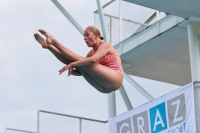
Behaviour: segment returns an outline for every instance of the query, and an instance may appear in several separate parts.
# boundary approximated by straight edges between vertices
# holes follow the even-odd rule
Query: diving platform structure
[[[175,0],[177,1],[169,0],[168,1],[162,0],[144,0],[140,1],[136,0],[123,0],[123,1],[136,4],[157,10],[155,13],[157,18],[159,18],[157,15],[160,11],[165,12],[167,16],[164,18],[151,25],[147,25],[147,23],[152,16],[144,23],[140,23],[141,27],[136,33],[134,33],[129,37],[123,40],[121,38],[122,32],[121,32],[119,37],[120,42],[114,46],[120,56],[122,60],[123,67],[125,74],[124,78],[130,83],[150,101],[154,99],[151,95],[130,77],[129,75],[131,75],[154,80],[182,86],[187,84],[191,82],[195,82],[194,88],[195,94],[196,117],[197,125],[200,125],[200,91],[199,87],[200,75],[200,50],[199,46],[200,40],[200,9],[198,6],[200,3],[200,1],[196,0],[189,1],[183,0]],[[98,12],[101,26],[101,30],[105,38],[105,42],[107,39],[106,34],[104,17],[103,8],[111,4],[117,0],[112,0],[102,7],[100,0],[96,0],[98,9],[96,12]],[[82,35],[83,30],[81,27],[59,3],[55,0],[51,0],[55,5],[75,27]],[[108,94],[108,112],[110,118],[116,116],[115,92]],[[133,108],[130,102],[123,85],[119,88],[120,92],[128,110],[130,110]],[[122,10],[121,6],[122,0],[118,0],[119,4],[119,27],[120,31],[122,31]],[[200,127],[197,127],[197,132],[200,132]],[[110,15],[104,14],[108,16]]]
[[[127,38],[123,40],[121,38],[119,43],[114,46],[121,58],[123,67],[125,73],[124,78],[140,92],[150,101],[154,99],[150,94],[128,75],[131,75],[163,82],[182,86],[192,82],[194,83],[195,112],[196,118],[197,132],[200,132],[200,62],[200,7],[199,9],[200,1],[198,0],[193,0],[189,1],[183,0],[139,0],[124,0],[123,1],[143,6],[157,10],[146,22],[140,23],[141,27],[137,31]],[[82,35],[83,29],[75,20],[62,6],[57,0],[51,0],[53,3],[74,26]],[[96,0],[98,8],[98,12],[100,20],[102,31],[104,36],[107,34],[105,29],[103,8],[111,4],[117,0],[113,0],[112,0],[102,7],[100,0]],[[108,94],[108,109],[109,118],[116,116],[115,92]],[[125,103],[128,110],[130,110],[133,108],[124,88],[123,84],[119,90]],[[167,16],[161,19],[156,21],[156,23],[149,25],[148,24],[153,15],[155,18],[159,11],[165,12]],[[121,7],[118,18],[121,24],[123,18],[121,12]],[[122,29],[122,25],[119,26],[120,30]],[[123,0],[118,0],[121,4],[122,1]],[[138,24],[138,22],[131,21],[133,22]]]
[[[200,3],[200,1],[194,0],[191,1],[179,0],[174,1],[170,0],[167,1],[163,0],[145,0],[141,1],[135,0],[123,0],[125,1],[161,11],[171,14],[154,24],[148,27],[144,30],[135,34],[124,40],[115,46],[124,64],[124,69],[126,73],[132,75],[155,80],[178,85],[182,86],[191,82],[196,82],[196,85],[194,85],[195,111],[197,127],[197,132],[200,132],[200,91],[199,87],[200,75],[200,47],[199,49],[200,41],[200,10],[198,6]]]

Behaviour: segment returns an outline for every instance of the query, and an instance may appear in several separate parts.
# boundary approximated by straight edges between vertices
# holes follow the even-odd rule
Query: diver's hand
[[[60,70],[59,69],[59,74],[61,74],[65,71],[68,70],[68,76],[70,76],[71,75],[73,71],[73,66],[71,62],[70,64],[69,64],[65,66]]]

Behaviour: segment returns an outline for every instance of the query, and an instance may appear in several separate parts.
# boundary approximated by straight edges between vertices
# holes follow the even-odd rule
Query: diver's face
[[[95,35],[91,30],[87,29],[84,31],[84,39],[88,47],[92,47],[94,45],[96,45],[94,44],[98,41],[96,41],[97,39],[97,35]]]

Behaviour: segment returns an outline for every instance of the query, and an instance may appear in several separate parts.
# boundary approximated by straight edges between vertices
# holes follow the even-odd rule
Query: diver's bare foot
[[[46,39],[45,39],[42,37],[37,33],[35,33],[34,36],[37,42],[38,41],[40,43],[43,48],[48,48],[49,44],[47,44]]]
[[[46,31],[42,29],[39,29],[41,30],[37,30],[46,37],[46,40],[47,44],[53,44],[54,42],[54,40],[53,36]]]

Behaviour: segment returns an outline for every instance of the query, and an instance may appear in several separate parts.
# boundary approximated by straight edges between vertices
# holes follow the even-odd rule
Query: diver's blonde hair
[[[88,29],[95,34],[98,34],[100,39],[103,40],[104,39],[103,35],[102,37],[100,31],[97,27],[93,26],[89,26],[85,29]]]

